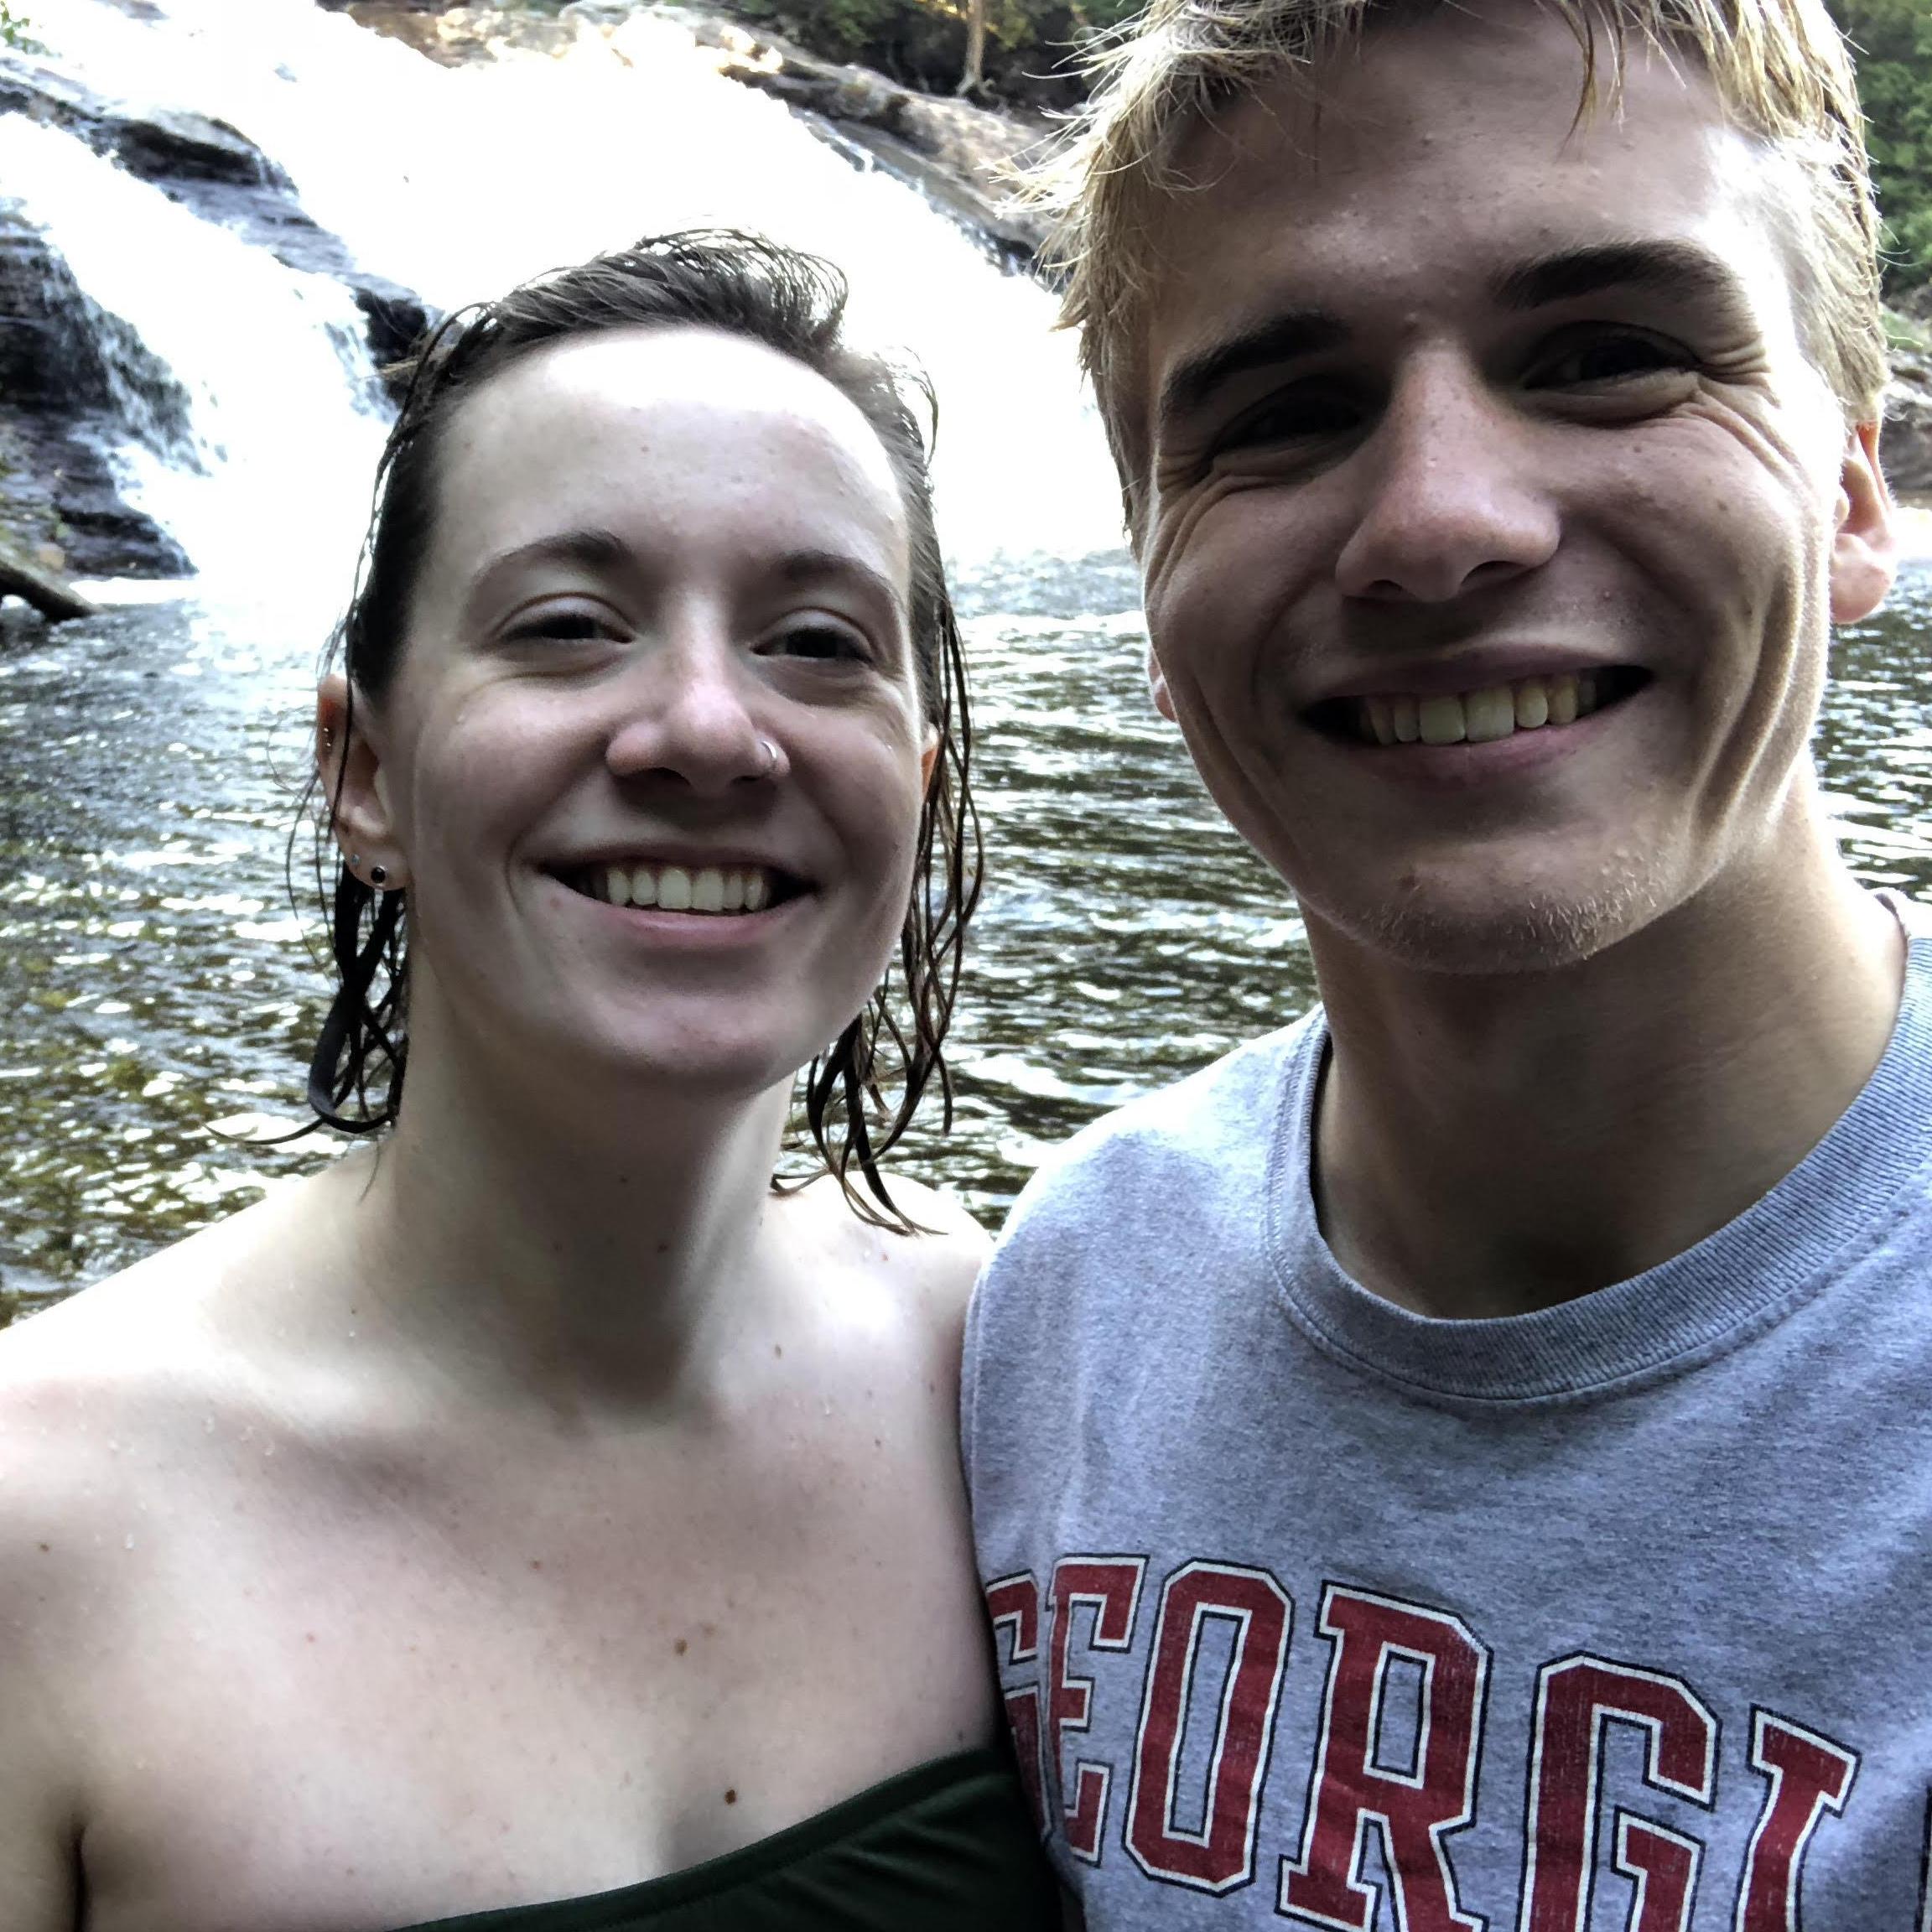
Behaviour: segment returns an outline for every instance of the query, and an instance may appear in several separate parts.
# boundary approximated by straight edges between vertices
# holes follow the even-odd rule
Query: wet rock
[[[54,622],[93,615],[96,607],[75,591],[58,573],[14,548],[3,532],[0,532],[0,596],[18,596]]]
[[[50,547],[65,570],[84,576],[177,577],[193,574],[185,555],[159,527],[122,501],[106,453],[132,440],[169,460],[191,460],[188,397],[174,378],[120,320],[102,311],[80,292],[65,263],[13,201],[0,200],[0,392],[8,404],[0,423],[0,538],[10,535],[18,553],[32,555]]]
[[[193,574],[188,558],[159,527],[121,499],[108,452],[134,440],[175,465],[195,461],[187,394],[122,322],[90,302],[49,240],[26,221],[20,203],[0,198],[0,392],[8,404],[0,428],[0,527],[29,551],[50,543],[80,576],[175,577]],[[0,51],[0,114],[19,113],[69,133],[202,218],[229,230],[295,270],[328,277],[348,287],[366,320],[368,347],[379,368],[397,361],[433,319],[424,304],[410,291],[360,268],[339,238],[318,226],[301,207],[288,175],[256,145],[228,123],[183,110],[106,99],[49,65]]]
[[[73,133],[140,179],[166,186],[173,183],[207,182],[292,190],[288,177],[243,135],[224,122],[168,106],[144,106],[106,100],[52,68],[14,56],[0,56],[0,113],[17,112]]]
[[[1036,217],[1006,205],[1015,163],[1047,138],[1052,124],[1044,118],[920,93],[865,67],[824,60],[773,33],[748,28],[727,15],[673,3],[640,4],[637,0],[574,0],[552,16],[486,4],[439,8],[421,0],[319,0],[447,66],[493,58],[502,49],[556,55],[587,34],[601,35],[622,58],[629,23],[651,14],[674,21],[714,55],[721,74],[785,101],[816,134],[859,166],[877,166],[916,189],[1009,268],[1031,268],[1042,238]]]
[[[1881,440],[1881,461],[1894,493],[1932,492],[1932,356],[1907,353],[1894,357],[1893,379],[1886,393],[1884,426]]]
[[[1031,268],[1044,236],[1037,217],[1010,204],[1018,170],[1051,135],[1051,122],[1014,111],[995,111],[957,98],[932,96],[899,86],[868,68],[824,60],[782,38],[721,16],[668,5],[662,9],[719,56],[719,72],[784,100],[835,146],[852,143],[889,173],[918,190],[939,210],[975,236],[1009,268]]]
[[[339,238],[314,222],[302,209],[289,177],[261,149],[227,123],[187,112],[107,101],[51,68],[0,53],[0,113],[19,112],[67,131],[203,218],[231,230],[292,268],[328,277],[347,286],[370,324],[370,351],[380,366],[397,360],[431,319],[425,304],[410,291],[360,268]]]

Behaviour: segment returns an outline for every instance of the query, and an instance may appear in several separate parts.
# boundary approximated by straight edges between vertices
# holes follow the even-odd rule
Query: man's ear
[[[1869,422],[1854,427],[1847,440],[1836,503],[1836,527],[1830,565],[1831,614],[1834,623],[1855,622],[1872,615],[1882,604],[1895,577],[1898,554],[1889,491],[1878,459],[1879,424]]]
[[[1170,722],[1176,722],[1176,713],[1166,678],[1153,645],[1150,641],[1147,656],[1147,670],[1153,702],[1158,712]]]
[[[325,809],[332,811],[334,835],[346,860],[354,859],[359,875],[368,880],[372,866],[383,869],[385,888],[393,890],[408,883],[405,858],[397,836],[380,753],[369,731],[369,702],[359,693],[351,709],[350,686],[345,675],[334,672],[321,680],[317,696],[315,757]]]

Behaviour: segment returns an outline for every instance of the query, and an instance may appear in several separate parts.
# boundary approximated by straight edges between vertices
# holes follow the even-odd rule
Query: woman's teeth
[[[605,865],[593,867],[586,876],[585,890],[589,896],[617,906],[657,907],[666,911],[724,915],[761,911],[771,902],[774,875],[764,867],[697,868],[638,865],[629,866]]]
[[[1358,701],[1359,735],[1382,746],[1416,742],[1433,746],[1496,741],[1523,730],[1569,724],[1597,709],[1602,699],[1597,673],[1524,678],[1511,683],[1455,695],[1368,697]]]

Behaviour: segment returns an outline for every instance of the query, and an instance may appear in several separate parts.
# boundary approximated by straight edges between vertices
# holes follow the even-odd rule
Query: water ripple
[[[289,913],[282,868],[312,688],[313,644],[268,616],[181,604],[125,608],[53,633],[12,612],[0,622],[0,1317],[111,1270],[330,1156],[322,1137],[267,1148],[250,1140],[299,1117],[302,1070],[322,1002],[308,927]],[[986,615],[969,621],[990,874],[958,1031],[958,1117],[952,1136],[920,1135],[903,1165],[958,1188],[984,1218],[995,1220],[1043,1152],[1088,1119],[1304,1010],[1314,995],[1302,930],[1290,896],[1214,813],[1173,733],[1146,700],[1144,636],[1136,615]],[[1831,807],[1860,875],[1932,897],[1932,573],[1919,573],[1879,621],[1843,633],[1817,740]],[[1033,611],[1053,600],[1032,591],[1011,601]]]

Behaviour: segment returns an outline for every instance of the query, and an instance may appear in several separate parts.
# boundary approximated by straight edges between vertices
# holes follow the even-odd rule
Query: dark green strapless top
[[[408,1929],[408,1932],[1058,1932],[1061,1923],[1057,1884],[1041,1850],[1037,1827],[1007,1757],[984,1748],[931,1763],[894,1777],[817,1815],[731,1853],[636,1886],[572,1900],[482,1912]]]

